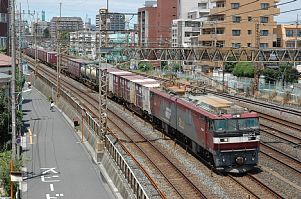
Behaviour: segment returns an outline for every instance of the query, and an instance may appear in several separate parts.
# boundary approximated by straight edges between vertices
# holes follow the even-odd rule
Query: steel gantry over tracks
[[[256,62],[260,63],[281,62],[301,62],[301,49],[289,49],[273,48],[269,49],[247,48],[236,48],[238,49],[230,48],[201,47],[195,47],[193,48],[125,48],[121,50],[121,55],[127,57],[129,61],[130,59],[139,60],[146,60],[153,61],[157,60],[166,61],[200,61],[223,62]]]

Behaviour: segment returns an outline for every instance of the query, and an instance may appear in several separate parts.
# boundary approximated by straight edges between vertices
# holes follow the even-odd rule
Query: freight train
[[[243,173],[252,169],[257,166],[260,140],[259,122],[257,113],[248,111],[247,109],[240,107],[229,101],[215,96],[193,91],[184,86],[173,84],[162,83],[156,80],[147,78],[127,71],[120,70],[116,68],[107,68],[108,80],[108,95],[113,99],[123,104],[128,108],[146,118],[155,125],[160,128],[167,134],[177,140],[188,148],[195,154],[202,157],[216,169],[227,172]],[[63,63],[66,73],[76,79],[86,84],[96,88],[98,83],[98,66],[83,60],[76,60],[67,57]],[[26,55],[31,50],[25,50]],[[47,56],[42,58],[46,58],[43,62],[47,61]]]

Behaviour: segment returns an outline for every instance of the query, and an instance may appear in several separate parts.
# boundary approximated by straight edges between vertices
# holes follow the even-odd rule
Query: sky
[[[62,16],[77,16],[82,17],[83,21],[85,21],[86,17],[91,18],[93,24],[95,24],[95,16],[99,8],[106,8],[106,0],[16,0],[16,4],[19,9],[20,2],[21,4],[22,10],[28,10],[32,11],[34,10],[38,12],[39,18],[41,18],[41,12],[43,9],[46,13],[46,20],[50,21],[53,16],[59,16],[59,6],[62,1]],[[293,1],[292,3],[281,6],[279,6],[281,12],[294,9],[300,9],[300,10],[294,12],[286,13],[281,13],[278,17],[274,18],[280,23],[287,22],[291,23],[295,22],[297,18],[297,14],[299,15],[299,19],[301,23],[301,0],[280,0],[279,4],[286,2]],[[145,0],[109,0],[109,12],[137,12],[139,7],[143,7]],[[133,24],[136,21],[132,20]]]

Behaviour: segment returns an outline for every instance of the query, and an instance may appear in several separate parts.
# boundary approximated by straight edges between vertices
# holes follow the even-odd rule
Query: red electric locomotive
[[[215,96],[202,94],[189,94],[185,93],[185,88],[178,87],[170,87],[166,90],[162,89],[151,89],[151,113],[155,124],[159,125],[168,133],[176,137],[180,141],[186,145],[195,153],[205,158],[218,170],[222,170],[228,172],[242,173],[252,169],[258,164],[259,142],[260,135],[259,128],[258,115],[254,112],[250,112],[243,108],[236,105],[226,100]]]

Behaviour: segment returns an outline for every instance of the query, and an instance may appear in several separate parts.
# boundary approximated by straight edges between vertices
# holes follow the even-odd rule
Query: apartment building
[[[206,20],[209,13],[214,4],[211,3],[210,0],[179,0],[177,8],[178,8],[178,13],[179,19],[173,20],[172,31],[172,47],[188,47],[192,46],[192,41],[191,39],[196,37],[200,35],[200,28],[205,20]]]
[[[109,30],[116,31],[121,30],[125,30],[125,26],[126,22],[125,18],[125,14],[119,13],[110,13],[106,14],[106,9],[99,9],[99,11],[97,15],[96,16],[96,30],[98,30],[98,31],[102,29],[101,24],[103,20],[107,20],[107,26]],[[104,26],[103,28],[105,28]]]
[[[157,46],[157,34],[158,30],[157,23],[157,5],[154,1],[151,5],[149,1],[149,3],[144,6],[146,7],[140,8],[138,10],[138,24],[139,42],[139,46],[144,47],[153,47]]]
[[[85,56],[89,58],[94,59],[96,58],[96,55],[97,49],[99,45],[99,34],[101,33],[94,31],[77,31],[75,32],[70,32],[70,47],[74,53],[80,56]]]
[[[281,12],[276,6],[279,0],[260,0],[256,1],[250,0],[241,1],[235,0],[211,0],[212,3],[215,3],[215,7],[211,9],[208,17],[208,21],[203,23],[203,27],[201,29],[201,33],[199,37],[199,46],[233,47],[231,48],[251,47],[268,48],[273,47],[273,42],[276,41],[276,36],[273,32],[273,29],[276,28],[276,23],[273,17]]]
[[[0,0],[1,4],[0,2],[0,49],[6,49],[8,45],[8,16],[8,0]]]
[[[294,24],[280,24],[282,25],[277,25],[276,33],[277,37],[277,39],[275,47],[288,48],[301,48],[301,26],[297,26]]]
[[[138,19],[139,41],[139,45],[142,47],[166,47],[170,46],[171,42],[171,37],[172,21],[177,18],[177,0],[159,0],[157,1],[146,1],[145,7],[138,9]]]
[[[83,30],[83,22],[81,18],[79,17],[54,17],[51,19],[50,26],[50,32],[51,38],[56,38],[57,34],[57,31],[64,32],[72,32],[76,31]]]

